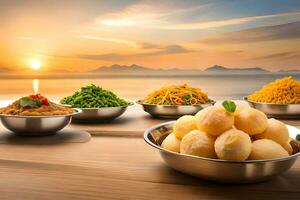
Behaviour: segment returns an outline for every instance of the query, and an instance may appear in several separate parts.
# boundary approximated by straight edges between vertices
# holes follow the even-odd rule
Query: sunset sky
[[[155,68],[194,68],[203,69],[216,64],[231,67],[260,67],[272,70],[300,68],[300,1],[293,0],[185,0],[138,1],[134,0],[88,0],[84,1],[79,0],[54,1],[50,0],[9,0],[0,2],[0,69],[10,71],[30,70],[32,63],[39,62],[44,70],[53,71],[86,71],[94,69],[100,66],[116,64],[129,65],[134,64]]]

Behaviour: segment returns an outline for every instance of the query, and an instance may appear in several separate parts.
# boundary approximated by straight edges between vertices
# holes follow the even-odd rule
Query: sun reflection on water
[[[33,90],[34,94],[38,94],[39,92],[39,79],[33,79],[32,84],[33,82]]]

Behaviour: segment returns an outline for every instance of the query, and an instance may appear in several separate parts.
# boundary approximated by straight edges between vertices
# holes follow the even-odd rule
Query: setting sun
[[[41,67],[41,62],[38,60],[32,60],[31,63],[31,68],[34,70],[39,70]]]

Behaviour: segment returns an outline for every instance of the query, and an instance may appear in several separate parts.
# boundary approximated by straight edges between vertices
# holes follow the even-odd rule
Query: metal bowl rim
[[[225,163],[244,164],[259,163],[274,162],[278,162],[293,159],[293,158],[297,158],[300,154],[300,152],[297,153],[289,156],[287,157],[275,159],[259,160],[254,160],[238,161],[234,161],[218,159],[208,158],[196,156],[191,155],[183,154],[178,153],[167,150],[153,143],[149,140],[148,135],[154,130],[162,126],[164,126],[171,125],[175,123],[175,121],[171,121],[167,122],[161,123],[151,127],[144,132],[144,138],[145,142],[149,144],[151,146],[163,152],[176,155],[177,156],[181,156],[190,158],[194,159],[210,161],[214,162]],[[286,125],[289,126],[291,125]]]
[[[92,108],[74,108],[75,109],[79,109],[83,111],[88,110],[98,110],[103,109],[118,108],[126,108],[130,106],[133,106],[134,104],[134,102],[128,102],[128,105],[120,106],[110,107],[106,107]],[[60,104],[68,107],[69,105],[72,109],[73,107],[71,106],[73,105],[65,104]]]
[[[249,100],[247,96],[244,96],[243,99],[251,103],[263,105],[267,105],[282,106],[292,106],[290,105],[300,106],[300,104],[278,104],[274,103],[260,102]]]
[[[144,106],[160,107],[200,107],[206,105],[213,105],[217,102],[213,100],[212,99],[210,103],[199,104],[189,105],[164,105],[152,104],[144,103],[143,100],[137,100],[136,103]]]
[[[74,110],[72,111],[76,111],[74,112],[69,114],[61,115],[57,115],[41,116],[43,115],[39,116],[28,116],[14,115],[4,114],[0,114],[0,117],[4,117],[19,118],[54,118],[63,117],[67,117],[71,116],[76,115],[82,112],[82,110],[77,108],[70,108]]]

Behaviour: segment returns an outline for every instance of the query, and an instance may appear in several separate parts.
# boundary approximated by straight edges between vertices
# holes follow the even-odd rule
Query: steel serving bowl
[[[172,121],[156,125],[145,131],[144,135],[144,139],[148,144],[157,149],[158,149],[164,161],[172,168],[187,174],[209,180],[228,183],[253,183],[267,180],[288,170],[295,162],[300,153],[300,145],[298,141],[300,141],[300,130],[294,127],[287,125],[290,136],[293,140],[291,142],[294,151],[292,155],[285,158],[268,160],[230,161],[200,157],[171,152],[160,147],[160,145],[166,136],[172,132],[172,128],[175,121]]]
[[[113,107],[93,108],[78,108],[82,110],[82,112],[72,118],[76,121],[83,121],[81,122],[88,121],[96,122],[109,121],[115,119],[123,114],[126,110],[128,106],[131,106],[135,104],[131,102],[129,102],[129,104],[125,106]]]
[[[79,109],[73,109],[74,111],[73,113],[64,115],[42,116],[22,116],[12,115],[0,114],[0,117],[1,121],[5,128],[19,135],[26,136],[40,136],[53,135],[57,133],[57,132],[67,126],[71,121],[73,116],[75,116],[81,112],[81,110]]]
[[[259,110],[263,112],[270,117],[281,118],[300,118],[300,104],[281,104],[267,103],[257,102],[249,100],[248,99],[247,97],[244,97],[244,101],[245,99],[249,104],[250,106]]]
[[[163,118],[178,118],[184,115],[193,115],[195,114],[202,109],[215,104],[215,101],[212,100],[211,103],[202,104],[192,105],[164,105],[148,104],[143,102],[143,100],[138,100],[137,103],[143,106],[144,111],[148,113],[154,117]]]

